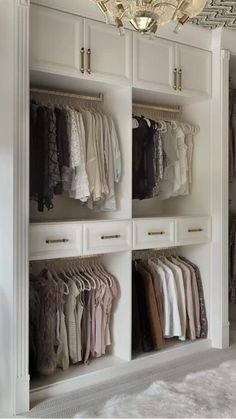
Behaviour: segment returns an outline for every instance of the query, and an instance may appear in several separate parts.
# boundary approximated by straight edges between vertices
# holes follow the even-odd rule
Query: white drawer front
[[[133,249],[157,248],[173,246],[175,238],[175,224],[173,219],[153,218],[151,219],[147,219],[137,220],[133,221]]]
[[[84,254],[89,254],[108,253],[118,251],[127,250],[131,249],[131,221],[102,221],[100,222],[93,222],[84,224],[84,230],[83,234],[84,238]]]
[[[176,219],[176,244],[194,244],[208,242],[211,238],[211,217],[192,217],[190,218]]]
[[[67,257],[78,256],[82,255],[82,224],[59,223],[55,224],[47,223],[49,224],[31,224],[29,232],[30,256],[30,260],[46,259],[48,258]]]

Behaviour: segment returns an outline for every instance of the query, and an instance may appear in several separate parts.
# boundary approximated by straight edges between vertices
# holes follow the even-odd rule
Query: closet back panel
[[[164,201],[163,210],[163,214],[168,215],[190,215],[194,216],[201,215],[209,215],[211,210],[210,206],[211,198],[210,180],[211,172],[211,139],[209,119],[211,112],[210,102],[208,101],[191,104],[183,106],[181,120],[191,123],[196,126],[199,126],[200,132],[194,136],[193,145],[192,176],[192,182],[190,185],[190,194],[186,196],[181,196]]]
[[[120,182],[115,185],[117,202],[117,210],[108,212],[100,211],[100,212],[88,209],[86,205],[81,205],[80,201],[60,196],[54,196],[53,202],[54,206],[52,210],[41,212],[38,211],[36,202],[30,200],[30,222],[37,222],[55,221],[78,220],[109,219],[126,219],[131,217],[131,177],[132,175],[130,162],[132,157],[132,92],[130,87],[119,88],[101,83],[94,83],[90,85],[90,94],[92,85],[93,88],[92,93],[104,93],[104,103],[93,105],[99,109],[103,110],[108,114],[112,116],[118,133],[122,155],[122,174]],[[75,81],[74,88],[71,80],[69,86],[64,84],[63,90],[70,91],[86,92],[87,84],[82,82]],[[62,90],[62,87],[64,79],[62,79],[57,90]],[[47,78],[44,74],[44,85]],[[50,87],[56,89],[55,85]],[[51,75],[48,80],[51,81]]]
[[[179,119],[184,122],[188,122],[200,128],[200,132],[194,136],[193,143],[192,176],[192,182],[190,185],[190,194],[186,196],[180,196],[162,200],[158,196],[150,199],[136,200],[132,200],[132,207],[133,217],[166,216],[184,215],[189,216],[206,215],[210,215],[210,140],[210,130],[209,121],[206,117],[207,114],[210,118],[210,101],[205,101],[192,104],[182,104],[182,113]],[[158,98],[155,102],[158,103]]]

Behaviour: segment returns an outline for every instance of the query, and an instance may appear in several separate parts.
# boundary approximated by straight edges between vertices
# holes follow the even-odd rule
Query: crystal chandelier
[[[128,20],[137,31],[144,34],[148,33],[154,36],[159,26],[160,26],[172,21],[177,21],[177,25],[174,32],[178,32],[179,30],[188,19],[194,17],[200,13],[206,4],[206,0],[92,0],[99,8],[102,11],[106,18],[107,23],[113,23],[118,27],[120,34],[124,34],[124,26],[123,21]]]

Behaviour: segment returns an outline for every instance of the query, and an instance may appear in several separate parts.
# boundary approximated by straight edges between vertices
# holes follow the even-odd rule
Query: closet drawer
[[[192,217],[190,218],[184,218],[176,219],[176,245],[183,244],[194,244],[208,242],[211,238],[211,217]]]
[[[168,218],[149,218],[147,219],[137,219],[133,221],[133,248],[135,249],[156,248],[173,246],[175,238],[175,226],[174,219]]]
[[[44,223],[42,224],[31,224],[29,232],[29,246],[30,260],[36,260],[61,257],[69,257],[82,255],[82,224],[76,223]]]
[[[131,249],[131,221],[103,221],[101,222],[89,222],[83,225],[84,249],[84,254],[88,254],[107,253],[118,251],[127,250]]]

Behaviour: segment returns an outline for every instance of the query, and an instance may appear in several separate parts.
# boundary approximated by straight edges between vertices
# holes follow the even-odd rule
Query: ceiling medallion
[[[176,34],[187,20],[196,16],[201,12],[205,5],[207,0],[92,0],[99,8],[105,16],[107,23],[115,24],[118,27],[120,34],[124,34],[124,20],[129,21],[136,30],[143,34],[149,33],[152,38],[156,32],[159,26],[166,24],[172,21],[177,21],[177,25],[174,31]]]

